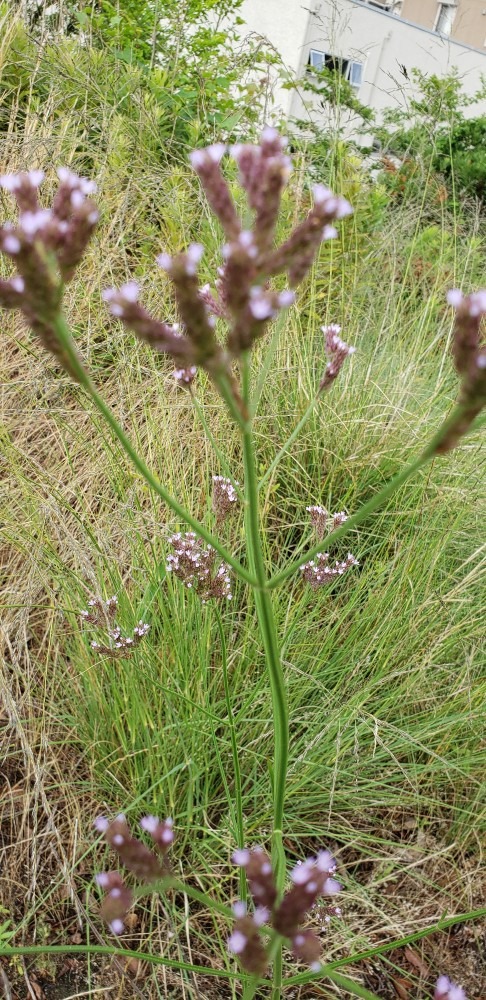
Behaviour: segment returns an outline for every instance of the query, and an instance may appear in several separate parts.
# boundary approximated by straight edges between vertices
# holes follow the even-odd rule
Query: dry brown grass
[[[0,844],[2,878],[0,902],[16,929],[15,943],[105,941],[104,933],[93,918],[91,818],[103,799],[95,765],[97,745],[83,746],[73,722],[72,704],[83,695],[78,672],[87,668],[74,614],[88,594],[117,586],[129,592],[143,551],[156,547],[166,529],[167,515],[153,500],[94,416],[82,393],[61,374],[14,317],[3,315],[0,343],[2,451],[0,568],[2,601]],[[143,151],[118,140],[120,123],[107,116],[115,138],[97,167],[104,219],[68,296],[67,310],[96,380],[117,416],[170,488],[197,513],[204,508],[210,453],[184,394],[174,389],[170,364],[138,348],[108,320],[100,305],[100,288],[126,279],[142,260],[147,301],[169,304],[163,278],[151,264],[152,246],[183,246],[206,221],[181,171],[143,166]],[[452,843],[431,804],[429,787],[422,814],[382,805],[365,822],[358,804],[340,817],[342,838],[333,844],[349,879],[344,920],[325,939],[329,958],[338,959],[360,949],[434,924],[443,915],[471,911],[483,903],[485,885],[481,842],[463,849],[458,835]],[[162,996],[191,1000],[224,1000],[234,995],[230,985],[145,964],[73,959],[5,963],[3,974],[13,997],[60,1000],[86,995],[151,1000]],[[386,999],[424,997],[438,969],[453,975],[468,988],[471,1000],[479,1000],[483,972],[480,924],[476,923],[431,936],[418,944],[360,964],[355,975]],[[126,945],[213,967],[218,960],[217,931],[224,947],[225,928],[201,911],[187,921],[184,899],[177,908],[154,901],[138,908]],[[53,182],[51,164],[69,161],[77,167],[73,121],[57,134],[51,132],[48,107],[43,118],[33,114],[20,136],[11,129],[0,144],[0,173],[34,164],[48,169],[47,191]],[[197,885],[209,880],[217,892],[226,892],[230,870],[219,861],[223,848],[229,856],[230,834],[224,826],[214,830],[210,857],[190,857]],[[297,373],[300,392],[313,374],[299,368],[299,349],[291,339],[282,357],[276,408],[287,391],[284,366]],[[200,393],[230,457],[235,447],[219,404],[205,384]],[[353,453],[353,476],[369,463],[368,412],[363,411],[361,436]],[[296,502],[292,488],[269,509],[278,529]],[[304,1000],[338,994],[335,988],[314,983],[286,995]],[[276,419],[275,436],[299,408],[298,392]],[[423,698],[435,708],[439,695],[432,691],[430,674],[423,678]],[[478,638],[460,633],[467,659]],[[478,514],[465,484],[462,496],[471,506],[471,525]],[[328,817],[315,812],[315,828],[328,830]],[[471,794],[477,786],[480,765],[471,766]],[[254,738],[258,753],[269,732],[267,727]],[[384,421],[380,449],[391,447]],[[471,599],[451,589],[451,603]],[[426,654],[414,666],[426,675]],[[306,837],[287,844],[303,851]],[[323,452],[316,459],[317,476],[321,475]],[[163,197],[162,219],[153,207]],[[458,630],[451,614],[450,638]],[[453,475],[459,480],[464,468],[458,464]],[[322,695],[313,687],[309,699]],[[439,589],[440,570],[432,583]],[[334,761],[338,772],[339,742]],[[390,395],[395,375],[389,374]]]

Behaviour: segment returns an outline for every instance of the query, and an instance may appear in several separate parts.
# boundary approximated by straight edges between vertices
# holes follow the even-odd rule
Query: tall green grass
[[[229,859],[236,838],[231,723],[237,735],[247,842],[266,842],[271,823],[272,720],[267,679],[252,600],[241,585],[222,613],[233,715],[228,718],[217,615],[165,574],[167,535],[178,526],[133,471],[79,389],[57,371],[14,318],[2,316],[3,570],[5,740],[11,787],[21,786],[24,806],[9,813],[6,853],[12,875],[6,892],[21,938],[59,913],[59,889],[67,878],[80,908],[91,910],[80,891],[103,862],[89,831],[95,809],[124,810],[133,820],[146,811],[174,815],[177,834],[174,853],[186,875],[227,903],[238,889]],[[289,856],[300,857],[322,843],[336,850],[347,894],[347,914],[327,940],[331,958],[474,906],[477,847],[484,839],[482,716],[485,688],[482,618],[485,554],[482,529],[484,490],[478,432],[473,432],[455,452],[437,460],[358,530],[350,545],[361,566],[329,589],[313,592],[297,578],[276,593],[276,612],[291,705],[291,751],[284,836]],[[341,186],[358,208],[337,242],[326,246],[287,321],[265,387],[256,426],[259,472],[264,473],[313,398],[324,364],[320,323],[338,321],[357,352],[341,381],[317,404],[300,437],[262,487],[266,557],[280,568],[310,534],[305,506],[316,503],[353,512],[423,445],[455,399],[456,383],[450,359],[451,318],[443,302],[451,285],[471,289],[482,284],[483,225],[471,215],[455,218],[441,205],[393,206],[350,161],[341,172]],[[174,385],[170,363],[144,349],[105,315],[100,290],[133,274],[143,278],[143,299],[165,316],[173,314],[167,284],[152,260],[162,247],[176,251],[195,238],[204,243],[208,280],[218,264],[222,237],[209,218],[196,185],[185,167],[162,168],[147,151],[147,170],[133,171],[110,130],[102,156],[93,144],[102,223],[69,294],[69,314],[97,384],[148,463],[186,506],[210,525],[210,475],[222,472],[188,394]],[[130,940],[174,958],[234,968],[225,951],[225,925],[201,910],[188,919],[186,901],[147,901]],[[130,660],[98,660],[78,616],[92,593],[119,596],[121,625],[130,629],[140,617],[151,623],[150,633]],[[65,128],[51,136],[47,121],[28,115],[21,136],[4,132],[0,147],[1,171],[34,165],[78,164],[74,123],[64,111]],[[194,392],[231,471],[242,480],[239,442],[211,385],[199,374]],[[145,996],[199,996],[191,974],[155,971],[143,986]],[[287,199],[283,230],[306,204],[306,165],[302,163]],[[244,556],[242,515],[226,526],[225,544]],[[33,856],[36,861],[23,914],[16,897]],[[34,806],[33,821],[17,852],[21,812]],[[220,996],[239,995],[229,982]],[[255,379],[264,348],[255,357]]]

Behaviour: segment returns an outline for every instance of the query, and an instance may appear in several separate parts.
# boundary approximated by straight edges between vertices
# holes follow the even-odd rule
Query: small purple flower
[[[121,935],[124,930],[124,925],[122,919],[115,919],[108,924],[110,930],[116,935]]]
[[[355,347],[350,346],[343,341],[339,335],[341,331],[341,327],[335,323],[330,325],[321,327],[325,340],[325,350],[329,358],[324,375],[319,386],[319,392],[323,391],[329,387],[338,375],[347,357],[355,353]]]
[[[237,930],[232,933],[228,939],[228,950],[232,953],[237,954],[241,954],[246,946],[248,938],[240,931]]]
[[[229,566],[223,562],[217,563],[215,550],[210,546],[205,547],[201,539],[196,536],[194,532],[188,532],[184,535],[178,532],[168,539],[173,551],[167,555],[166,571],[178,577],[186,588],[194,590],[205,604],[212,599],[232,599],[231,582]]]
[[[315,589],[331,582],[338,577],[343,575],[353,566],[359,566],[358,560],[349,552],[345,560],[336,560],[332,566],[329,562],[329,553],[319,553],[316,557],[300,567],[302,573],[305,580]]]
[[[434,1000],[466,1000],[466,995],[463,988],[454,983],[445,975],[441,975],[438,979],[435,987],[434,996]]]

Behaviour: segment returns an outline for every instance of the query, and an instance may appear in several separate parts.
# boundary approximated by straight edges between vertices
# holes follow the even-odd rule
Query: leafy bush
[[[105,1],[77,13],[75,22],[69,19],[58,33],[53,30],[41,35],[41,45],[30,36],[19,20],[12,20],[4,7],[2,21],[5,33],[0,59],[1,130],[22,125],[28,107],[45,120],[48,115],[55,129],[76,110],[81,144],[97,146],[101,136],[110,136],[105,114],[114,115],[135,145],[148,145],[161,161],[181,155],[191,146],[223,137],[230,140],[252,133],[261,116],[266,84],[266,56],[260,45],[244,44],[236,51],[238,24],[230,18],[226,26],[208,20],[210,11],[231,14],[238,5],[237,0],[211,3],[189,2],[181,16],[175,4],[158,5],[165,15],[154,32],[154,15],[147,3],[132,4],[122,20]],[[91,162],[82,169],[93,169]]]
[[[385,155],[384,163],[386,183],[395,196],[423,197],[424,183],[432,186],[432,197],[438,196],[441,201],[441,182],[445,180],[449,195],[456,193],[467,194],[484,200],[486,188],[486,155],[483,147],[486,134],[486,117],[466,118],[464,110],[485,97],[485,80],[473,96],[467,97],[456,69],[443,78],[413,70],[411,75],[417,89],[417,95],[410,100],[406,108],[387,110],[384,115],[383,124],[374,130],[386,154],[391,153],[401,157],[402,163],[398,166]]]
[[[444,129],[437,137],[433,160],[433,167],[440,171],[455,190],[473,195],[483,202],[486,200],[486,116],[476,118],[464,119],[457,122],[450,131]]]

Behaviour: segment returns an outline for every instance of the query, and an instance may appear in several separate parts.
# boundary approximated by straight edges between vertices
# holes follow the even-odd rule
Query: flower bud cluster
[[[251,850],[240,849],[233,853],[233,861],[245,869],[250,891],[255,907],[252,915],[247,914],[244,904],[238,902],[234,908],[236,919],[233,931],[228,940],[228,950],[238,956],[242,966],[248,972],[262,974],[268,963],[268,956],[258,931],[267,924],[288,940],[295,957],[318,969],[321,947],[319,939],[314,930],[301,926],[319,897],[333,895],[340,891],[341,885],[333,878],[336,868],[334,859],[328,850],[319,852],[316,858],[311,858],[295,867],[290,875],[292,885],[279,902],[271,860],[262,848],[258,847]],[[338,912],[338,908],[329,907],[330,912]]]
[[[332,223],[340,220],[351,214],[353,210],[350,205],[344,198],[336,196],[322,184],[318,184],[313,187],[313,205],[306,219],[296,227],[288,239],[278,248],[270,252],[265,261],[265,269],[268,276],[284,272],[288,277],[291,287],[296,287],[305,278],[311,267],[321,243],[337,236],[337,231]]]
[[[254,229],[255,243],[261,253],[272,246],[280,206],[281,194],[293,168],[290,158],[285,152],[287,139],[280,137],[275,129],[268,127],[263,130],[258,145],[241,144],[233,146],[229,152],[238,165],[240,182],[247,195],[249,206],[255,213]]]
[[[221,161],[226,151],[226,146],[221,143],[210,145],[205,149],[198,149],[192,152],[189,157],[192,167],[199,177],[203,186],[207,200],[212,210],[219,220],[228,239],[237,239],[241,228],[235,205],[228,186],[221,169]]]
[[[209,204],[222,226],[226,241],[223,251],[224,265],[218,269],[215,297],[207,283],[199,286],[197,273],[204,248],[193,243],[186,252],[171,256],[164,252],[156,259],[171,281],[184,333],[175,344],[174,329],[149,316],[137,303],[138,289],[131,281],[118,290],[110,289],[104,294],[111,312],[154,348],[169,353],[177,364],[176,379],[181,385],[190,384],[194,366],[202,366],[217,383],[224,377],[242,414],[247,416],[232,371],[232,359],[249,349],[265,332],[269,322],[294,302],[294,292],[288,289],[277,292],[270,288],[270,279],[278,275],[286,275],[291,286],[296,287],[309,271],[321,241],[338,235],[332,223],[343,218],[352,211],[348,203],[319,184],[313,190],[314,202],[306,218],[280,247],[273,246],[283,190],[291,171],[291,162],[285,151],[286,142],[274,129],[265,128],[257,145],[237,145],[228,150],[238,166],[240,181],[253,214],[252,230],[243,230],[235,203],[221,166],[226,147],[218,143],[190,154],[190,162],[200,181]],[[224,346],[220,345],[215,332],[216,318],[227,321],[229,328]],[[333,380],[342,362],[340,356],[331,355],[327,380]]]
[[[103,290],[102,296],[112,315],[122,320],[127,326],[133,330],[140,339],[146,342],[156,351],[169,353],[175,362],[189,366],[195,359],[195,353],[185,339],[181,336],[177,325],[170,325],[152,318],[148,313],[139,303],[140,287],[135,281],[128,281],[118,289],[110,288]]]
[[[58,173],[60,184],[50,209],[42,208],[39,202],[39,188],[44,179],[44,172],[37,170],[0,176],[0,186],[14,197],[19,211],[18,223],[6,222],[0,228],[0,249],[16,264],[17,272],[9,281],[0,280],[0,304],[7,308],[21,310],[27,322],[44,346],[76,380],[77,374],[56,330],[64,284],[72,279],[76,267],[81,260],[99,217],[98,209],[88,197],[96,191],[95,183],[78,176],[67,168],[59,168]]]
[[[218,299],[212,294],[209,283],[207,283],[199,289],[199,293],[200,297],[212,315],[221,319],[227,319],[228,317],[226,306],[224,302],[220,296],[218,291]],[[220,279],[217,279],[215,283],[217,291],[221,284]],[[222,267],[220,270],[223,275],[224,272]]]
[[[316,505],[306,507],[306,511],[310,513],[311,517],[311,521],[318,539],[322,539],[328,534],[344,523],[347,519],[347,515],[342,511],[330,515],[324,507]]]
[[[260,930],[269,919],[269,911],[263,907],[257,907],[252,914],[246,913],[246,903],[237,900],[233,907],[233,912],[236,917],[232,932],[227,941],[228,950],[239,957],[242,966],[245,970],[258,975],[264,974],[268,964],[267,950],[262,940]]]
[[[213,483],[212,504],[215,515],[218,522],[224,522],[228,516],[235,508],[238,502],[238,494],[236,489],[232,482],[227,478],[217,475],[213,475],[212,479]],[[236,486],[240,485],[236,482]]]
[[[459,290],[455,289],[448,292],[447,301],[456,310],[453,343],[453,355],[456,369],[462,378],[462,383],[459,402],[463,404],[463,411],[452,426],[448,427],[446,433],[436,449],[438,453],[443,453],[454,447],[459,439],[466,433],[469,427],[486,403],[486,345],[481,342],[481,324],[486,312],[486,289],[464,296]]]
[[[447,976],[443,975],[438,978],[435,988],[434,995],[434,1000],[466,1000],[466,995],[464,989],[451,981]]]
[[[84,624],[89,624],[100,627],[103,627],[106,623],[115,619],[118,609],[118,597],[114,595],[104,602],[101,598],[93,597],[87,602],[89,610],[85,610],[81,611],[80,615]]]
[[[194,365],[183,368],[176,368],[173,374],[173,376],[178,385],[189,389],[197,374],[197,367]]]
[[[319,553],[316,557],[300,567],[300,569],[306,582],[310,584],[312,589],[316,589],[331,582],[337,577],[341,576],[353,566],[359,566],[358,561],[350,552],[343,561],[336,560],[332,566],[329,562],[329,553]]]
[[[340,337],[341,327],[335,323],[330,325],[321,327],[325,340],[325,349],[329,359],[323,376],[319,386],[320,393],[329,387],[338,375],[346,358],[355,352],[355,348],[346,344]]]
[[[171,872],[167,855],[174,838],[172,819],[161,820],[151,815],[142,818],[140,824],[141,829],[150,834],[155,850],[148,848],[143,842],[132,836],[124,815],[120,813],[111,823],[106,817],[100,816],[95,819],[94,824],[97,831],[103,834],[106,841],[116,852],[122,865],[143,882],[150,882],[168,876]],[[133,895],[118,871],[99,873],[96,878],[97,883],[105,892],[99,913],[114,934],[122,934],[124,927],[124,919],[133,902]]]
[[[115,622],[118,606],[117,596],[113,596],[105,602],[95,597],[88,601],[88,610],[83,610],[80,615],[83,626],[90,625],[104,630],[110,642],[101,643],[95,640],[91,641],[91,648],[101,655],[114,659],[128,656],[138,646],[150,629],[150,625],[140,620],[134,628],[131,636],[123,636],[120,627]]]
[[[205,547],[201,539],[193,532],[188,532],[183,534],[178,532],[169,538],[169,543],[174,551],[167,556],[166,567],[166,572],[172,572],[179,578],[186,588],[194,590],[205,604],[212,599],[220,600],[225,599],[232,600],[231,583],[228,565],[223,562],[217,563],[216,552],[212,546]]]

